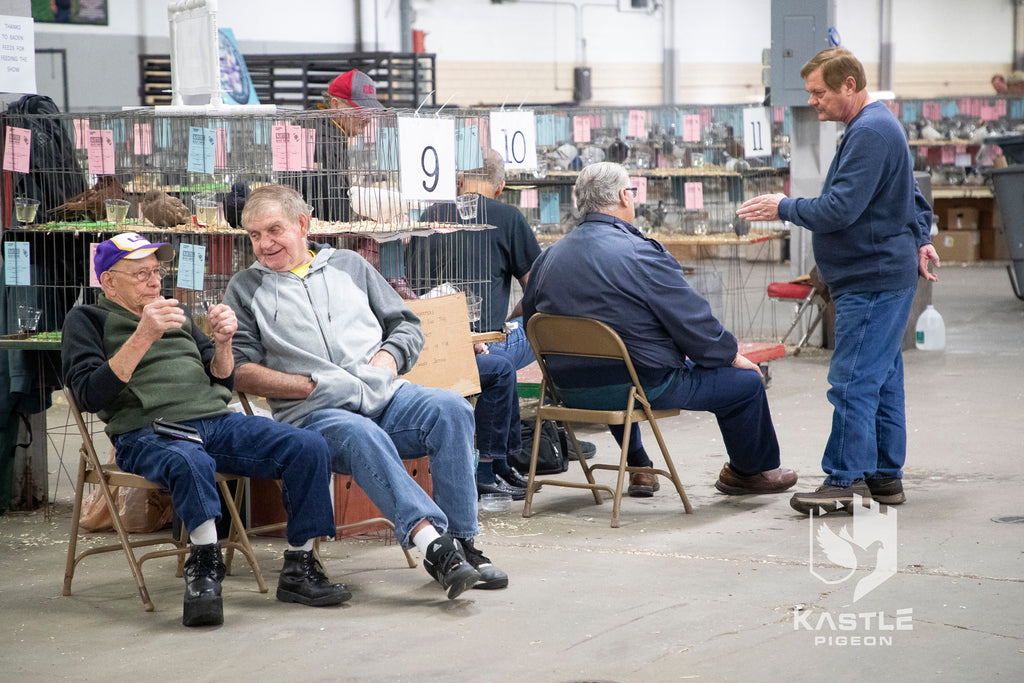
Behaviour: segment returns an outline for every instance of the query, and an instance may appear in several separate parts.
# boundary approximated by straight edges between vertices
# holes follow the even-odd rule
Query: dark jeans
[[[661,394],[650,402],[654,409],[677,409],[712,412],[716,417],[731,465],[738,473],[748,475],[776,468],[780,466],[780,452],[761,376],[753,370],[726,367],[710,369],[697,366],[688,360],[684,367],[679,369]],[[639,429],[635,426],[631,429],[628,461],[631,466],[647,466],[651,462],[644,450]],[[608,425],[620,447],[624,430],[621,425]]]
[[[489,353],[476,355],[481,389],[474,411],[476,430],[476,446],[482,458],[505,457],[510,453],[518,453],[521,449],[520,415],[516,377],[516,368],[508,357],[499,353]]]
[[[259,478],[281,479],[283,483],[283,501],[288,515],[287,536],[291,545],[301,545],[311,538],[335,535],[334,513],[329,491],[330,459],[326,443],[319,434],[285,425],[268,418],[230,413],[209,418],[185,421],[200,432],[203,444],[156,435],[149,426],[118,435],[112,440],[116,450],[116,462],[120,468],[162,485],[170,491],[174,510],[190,532],[206,520],[219,518],[221,506],[214,476],[216,472]]]

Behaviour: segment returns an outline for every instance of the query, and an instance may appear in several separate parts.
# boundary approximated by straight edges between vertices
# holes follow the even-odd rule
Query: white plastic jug
[[[932,305],[928,305],[918,318],[916,325],[916,348],[922,350],[943,350],[945,346],[945,329],[942,317]]]

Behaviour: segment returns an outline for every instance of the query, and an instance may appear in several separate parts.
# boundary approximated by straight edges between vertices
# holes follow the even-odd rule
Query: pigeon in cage
[[[191,223],[192,213],[181,200],[160,190],[153,189],[148,191],[144,197],[141,205],[143,216],[157,227],[172,227]]]
[[[100,176],[93,187],[71,198],[62,204],[52,209],[49,216],[54,220],[62,220],[79,219],[83,217],[87,220],[99,221],[105,216],[106,211],[105,204],[106,199],[128,199],[121,184],[115,176]]]
[[[241,227],[240,218],[250,191],[248,186],[243,182],[236,182],[232,184],[230,191],[218,196],[223,206],[224,215],[225,219],[232,228],[237,228]]]

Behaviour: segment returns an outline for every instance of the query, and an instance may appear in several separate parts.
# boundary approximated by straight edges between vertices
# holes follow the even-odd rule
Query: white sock
[[[288,551],[297,551],[308,552],[312,551],[314,540],[313,538],[309,538],[302,546],[292,546],[290,543],[287,548]]]
[[[428,525],[413,535],[411,539],[418,550],[425,555],[430,544],[440,536],[439,531],[431,524]]]
[[[189,533],[190,542],[194,545],[207,545],[217,543],[218,540],[215,520],[211,518],[205,521]]]

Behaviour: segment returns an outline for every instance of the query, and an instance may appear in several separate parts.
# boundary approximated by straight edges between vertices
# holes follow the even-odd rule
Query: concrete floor
[[[725,497],[712,487],[725,457],[715,423],[708,414],[684,414],[662,426],[695,509],[690,516],[665,488],[654,498],[624,500],[621,529],[609,527],[610,504],[594,506],[588,493],[549,488],[537,495],[534,517],[523,520],[519,504],[506,514],[484,516],[479,544],[512,578],[507,591],[471,591],[449,602],[421,567],[406,569],[399,551],[378,541],[347,540],[322,546],[327,570],[351,586],[355,597],[341,608],[315,609],[280,603],[272,596],[283,546],[279,539],[260,539],[256,546],[272,592],[260,595],[247,571],[225,581],[225,626],[187,630],[180,625],[182,584],[169,561],[155,560],[144,567],[157,611],[144,613],[123,558],[113,554],[84,560],[70,597],[60,596],[71,506],[59,502],[52,513],[10,513],[0,518],[0,679],[14,681],[124,679],[131,675],[168,680],[288,680],[617,681],[876,680],[943,681],[1024,679],[1024,446],[1024,303],[1014,298],[1003,267],[945,267],[933,297],[948,329],[946,351],[905,353],[909,449],[906,471],[907,504],[897,508],[898,573],[854,603],[854,586],[876,567],[872,553],[860,553],[861,567],[845,582],[846,570],[815,555],[819,578],[810,573],[811,522],[790,510],[787,496]],[[774,362],[770,401],[786,464],[801,473],[801,490],[820,484],[820,455],[830,427],[830,408],[825,399],[828,353],[819,351]],[[611,437],[593,432],[601,460],[615,460]],[[853,519],[832,514],[822,522],[836,533]]]

